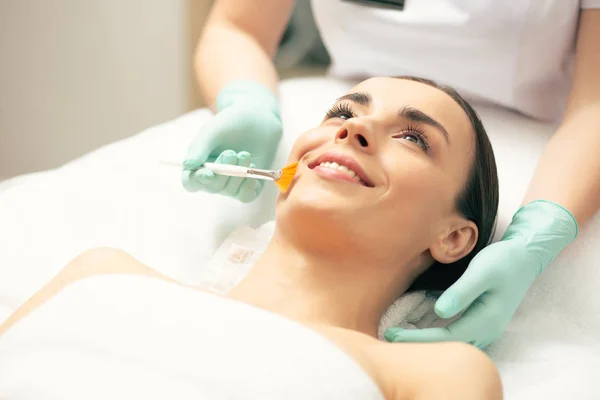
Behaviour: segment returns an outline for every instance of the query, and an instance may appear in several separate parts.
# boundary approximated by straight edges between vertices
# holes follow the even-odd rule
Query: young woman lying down
[[[377,340],[377,328],[384,311],[408,289],[445,289],[463,273],[470,259],[488,243],[493,230],[498,201],[498,185],[494,156],[484,128],[474,111],[454,90],[416,78],[372,78],[357,85],[335,103],[320,125],[297,138],[288,161],[300,163],[289,191],[279,196],[276,212],[276,231],[263,255],[243,281],[223,297],[179,284],[115,249],[95,249],[80,255],[0,326],[0,341],[13,333],[16,341],[19,327],[39,313],[45,316],[35,329],[44,340],[53,341],[53,335],[67,335],[73,328],[99,331],[96,345],[110,353],[101,341],[109,336],[129,350],[148,342],[147,356],[184,340],[182,336],[193,334],[194,339],[183,355],[203,377],[184,392],[194,398],[381,399],[498,399],[503,397],[498,372],[486,355],[470,345],[455,343],[388,343]],[[141,384],[126,374],[115,377],[108,367],[92,375],[80,373],[82,378],[114,395],[140,393],[156,384],[157,377]],[[80,372],[72,356],[59,354],[50,382],[29,382],[32,388],[45,385],[65,392]],[[146,282],[156,290],[168,286],[170,295],[155,299],[133,282]],[[129,323],[148,311],[143,335],[133,335]],[[98,279],[93,296],[74,296],[78,286],[90,285]],[[123,286],[131,285],[128,297],[121,297],[117,305],[109,302]],[[127,308],[127,318],[107,324],[111,315],[122,313]],[[193,303],[193,314],[179,315]],[[163,301],[172,308],[165,310],[158,306]],[[121,276],[125,280],[111,281],[108,277]],[[151,312],[131,304],[145,304]],[[165,364],[165,374],[176,373]],[[173,395],[184,386],[173,385]]]

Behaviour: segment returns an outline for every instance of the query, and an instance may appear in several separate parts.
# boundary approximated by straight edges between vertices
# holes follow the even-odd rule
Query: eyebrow
[[[405,106],[398,111],[398,117],[403,118],[418,123],[422,123],[433,127],[440,131],[443,135],[445,140],[449,143],[449,134],[443,125],[422,111],[413,107]],[[363,106],[368,107],[372,101],[372,96],[366,92],[358,92],[344,95],[337,99],[337,101],[348,100]]]
[[[370,105],[372,101],[372,97],[369,93],[365,92],[359,92],[355,93],[352,93],[344,95],[337,99],[337,101],[348,100],[352,101],[358,104],[366,107]]]
[[[398,117],[407,119],[414,122],[421,123],[432,126],[438,130],[443,134],[445,140],[449,143],[449,135],[447,131],[442,124],[437,121],[422,111],[418,109],[409,106],[405,106],[398,111]]]

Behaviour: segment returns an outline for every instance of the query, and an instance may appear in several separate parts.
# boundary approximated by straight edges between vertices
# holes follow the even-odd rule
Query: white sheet
[[[54,275],[72,258],[85,249],[96,246],[114,246],[123,249],[161,272],[186,282],[198,282],[201,270],[221,242],[239,225],[257,226],[273,217],[275,185],[269,185],[259,200],[251,204],[243,204],[222,197],[203,194],[190,195],[179,186],[179,170],[160,165],[159,160],[182,160],[187,145],[209,115],[208,111],[200,110],[147,130],[134,137],[98,150],[57,170],[9,181],[0,185],[0,320],[4,319],[24,300]],[[584,398],[598,398],[592,385],[600,376],[596,359],[600,359],[600,297],[596,288],[600,275],[595,259],[599,256],[596,244],[600,239],[600,222],[597,217],[581,232],[578,241],[566,251],[539,277],[503,338],[488,350],[501,369],[508,399],[540,397],[562,399],[566,393]],[[520,202],[540,152],[552,133],[554,126],[531,121],[512,113],[483,105],[478,107],[493,141],[499,169],[501,191],[498,236],[502,233]],[[303,131],[317,124],[333,99],[349,87],[351,83],[315,78],[292,80],[281,84],[281,91],[285,132],[277,163],[282,165],[296,136]]]

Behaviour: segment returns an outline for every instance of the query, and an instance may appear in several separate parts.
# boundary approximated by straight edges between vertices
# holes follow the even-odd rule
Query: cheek
[[[329,132],[329,130],[322,127],[319,127],[305,132],[301,135],[298,138],[294,144],[288,158],[288,164],[299,161],[299,160],[310,152],[317,149],[324,144],[332,140],[334,135],[333,131]]]
[[[435,230],[437,223],[454,205],[454,200],[450,190],[451,184],[441,170],[430,162],[418,160],[413,162],[397,163],[389,177],[390,181],[385,199],[387,212],[385,216],[396,225],[409,230],[415,234],[421,232],[428,235],[431,229]]]
[[[319,153],[322,147],[333,140],[335,130],[328,129],[325,127],[318,127],[302,133],[295,142],[288,157],[286,165],[296,162],[299,162],[298,171],[291,185],[286,193],[279,192],[277,201],[278,203],[288,198],[291,192],[296,189],[299,180],[300,170],[307,168],[307,160]]]

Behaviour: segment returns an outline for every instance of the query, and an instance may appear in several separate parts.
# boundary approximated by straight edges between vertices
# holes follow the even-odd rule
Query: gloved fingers
[[[225,175],[215,174],[214,173],[214,177],[210,183],[207,187],[207,191],[214,193],[218,193],[222,192],[227,184],[231,177]],[[222,164],[237,165],[238,158],[237,157],[237,153],[233,150],[225,150],[219,155],[215,161],[218,164]]]
[[[194,171],[183,169],[181,172],[181,181],[183,186],[186,190],[190,192],[194,192],[197,191],[193,178],[190,175],[194,173]]]
[[[405,329],[396,327],[387,329],[384,335],[385,339],[391,342],[443,342],[456,340],[452,336],[450,331],[446,327],[438,328],[416,329]]]
[[[229,177],[224,175],[218,175],[206,168],[198,168],[200,169],[189,171],[191,170],[184,169],[182,173],[182,182],[185,189],[192,192],[199,191],[205,191],[211,193],[216,193],[221,192],[227,183]],[[235,165],[237,162],[237,153],[232,150],[225,150],[219,155],[215,161],[215,163],[231,164]]]
[[[413,329],[390,328],[385,334],[385,338],[394,342],[430,342],[459,341],[476,345],[483,342],[477,338],[484,338],[489,336],[486,330],[486,325],[487,319],[485,318],[486,308],[483,302],[477,300],[460,318],[441,328]]]
[[[264,181],[256,179],[249,178],[245,178],[244,181],[240,187],[238,192],[236,198],[242,202],[247,203],[252,201],[258,197],[262,190],[264,186]]]
[[[187,154],[185,159],[183,163],[183,168],[190,170],[196,170],[200,168],[208,159],[210,155],[214,150],[214,149],[208,137],[208,134],[205,133],[203,128],[203,131],[199,133],[189,146]]]
[[[198,170],[188,170],[186,169],[182,170],[182,176],[181,180],[183,185],[186,190],[190,192],[203,191],[209,191],[209,188],[215,177],[215,175],[212,171],[202,168]]]
[[[446,327],[449,331],[454,340],[461,341],[471,344],[479,348],[483,348],[490,344],[495,337],[499,336],[498,333],[499,320],[503,320],[501,315],[502,307],[497,310],[490,303],[489,294],[484,294],[473,302],[459,318],[451,323]]]
[[[223,194],[233,197],[236,197],[241,186],[244,180],[249,178],[231,177],[228,181],[223,190]],[[243,151],[237,154],[237,166],[249,167],[251,164],[251,155],[247,152]]]
[[[434,310],[438,316],[445,319],[453,317],[465,309],[489,289],[490,285],[489,281],[490,277],[486,274],[478,270],[472,262],[463,275],[455,283],[445,290],[436,302]]]

